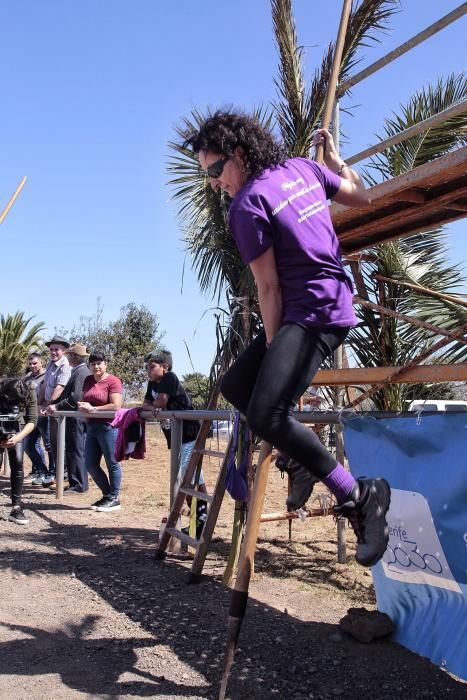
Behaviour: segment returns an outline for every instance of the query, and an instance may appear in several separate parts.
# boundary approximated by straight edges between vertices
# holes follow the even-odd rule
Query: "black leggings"
[[[280,449],[305,466],[320,479],[325,478],[336,467],[337,461],[324,447],[314,432],[304,425],[296,421],[291,414],[295,403],[308,387],[313,377],[326,357],[332,353],[344,340],[349,328],[330,327],[326,328],[306,328],[294,323],[287,323],[280,328],[268,349],[266,349],[265,334],[261,332],[227,372],[222,382],[221,390],[226,399],[245,415],[250,428],[260,437]]]
[[[10,477],[11,491],[12,505],[16,506],[21,504],[21,499],[23,488],[24,475],[23,466],[23,460],[24,448],[22,440],[12,448],[8,448],[8,455],[10,467]]]

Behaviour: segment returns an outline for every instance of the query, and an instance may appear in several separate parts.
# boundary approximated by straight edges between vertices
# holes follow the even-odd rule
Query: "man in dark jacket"
[[[73,418],[67,416],[66,421],[65,446],[65,461],[68,473],[69,486],[64,491],[82,493],[88,491],[88,478],[84,463],[85,429],[85,421]],[[86,360],[88,356],[85,346],[77,343],[70,346],[66,351],[67,358],[72,369],[71,376],[59,398],[47,408],[48,415],[52,415],[56,411],[77,411],[77,403],[81,400],[84,380],[90,373]]]

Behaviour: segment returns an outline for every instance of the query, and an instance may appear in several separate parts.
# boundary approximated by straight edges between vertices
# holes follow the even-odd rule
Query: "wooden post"
[[[224,669],[219,696],[219,700],[224,700],[230,670],[233,662],[236,645],[247,603],[250,578],[254,563],[254,556],[267,483],[272,449],[271,445],[263,441],[261,445],[254,487],[252,492],[244,538],[241,550],[235,586],[231,593],[227,634],[227,640]]]
[[[337,557],[338,563],[344,564],[347,562],[346,545],[346,521],[342,516],[338,516],[336,523],[337,547]],[[339,463],[345,466],[345,456],[342,426],[338,423],[335,430],[335,440],[336,458]],[[340,150],[340,111],[338,99],[334,104],[332,129],[333,133],[333,138],[338,154]],[[344,362],[344,346],[342,345],[334,351],[333,360],[333,369],[343,370]],[[338,411],[342,410],[344,399],[344,390],[343,386],[337,386],[335,393],[335,400],[334,409]]]
[[[341,63],[348,21],[351,9],[352,0],[344,0],[336,43],[326,97],[321,122],[322,127],[328,129],[331,115],[335,99],[337,85]],[[324,147],[321,143],[316,149],[315,160],[321,164],[324,159]]]

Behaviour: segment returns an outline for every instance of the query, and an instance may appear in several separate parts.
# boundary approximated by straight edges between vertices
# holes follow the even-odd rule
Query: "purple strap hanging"
[[[238,469],[236,465],[236,454],[238,443],[240,420],[240,414],[236,410],[232,438],[229,453],[225,483],[226,489],[233,499],[237,501],[248,501],[249,497],[249,493],[247,479],[249,430],[246,428],[244,447],[241,462]]]

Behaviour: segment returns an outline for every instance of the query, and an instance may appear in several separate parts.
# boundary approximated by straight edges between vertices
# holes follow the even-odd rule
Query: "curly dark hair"
[[[211,151],[218,154],[229,157],[233,156],[237,147],[241,147],[244,152],[244,159],[245,167],[250,176],[256,176],[267,168],[278,164],[284,161],[286,157],[285,149],[277,142],[271,132],[265,127],[261,125],[257,119],[244,113],[225,110],[217,110],[202,123],[199,129],[185,134],[185,147],[191,147],[196,154],[201,151]]]
[[[30,389],[30,386],[26,380],[18,377],[0,377],[0,414],[6,414],[15,412],[15,409],[24,409],[27,395]]]

